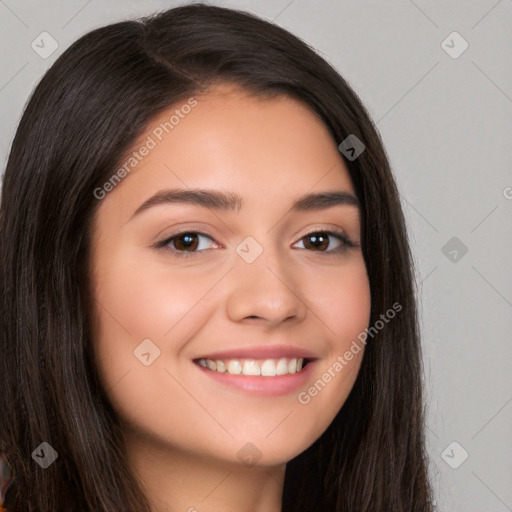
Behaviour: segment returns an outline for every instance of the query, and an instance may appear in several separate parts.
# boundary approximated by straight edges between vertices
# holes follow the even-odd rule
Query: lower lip
[[[197,368],[211,378],[231,388],[236,388],[254,395],[265,396],[276,396],[285,395],[295,391],[302,387],[310,377],[313,371],[314,362],[310,361],[300,372],[279,376],[247,376],[240,374],[236,375],[225,372],[224,373],[213,371],[194,363]]]

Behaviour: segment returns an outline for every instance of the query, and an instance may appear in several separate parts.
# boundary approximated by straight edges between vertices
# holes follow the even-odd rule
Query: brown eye
[[[320,232],[316,233],[312,233],[303,238],[310,241],[305,244],[306,248],[311,248],[307,246],[309,245],[314,249],[318,249],[324,251],[329,245],[329,235],[325,233]]]
[[[197,239],[197,233],[183,233],[177,236],[173,237],[174,241],[174,247],[178,250],[190,251],[194,251],[197,247],[199,245]]]
[[[208,244],[200,241],[204,238],[213,241],[212,237],[204,233],[192,231],[183,231],[185,232],[176,233],[156,244],[155,247],[157,248],[166,250],[179,257],[190,257],[209,249]]]
[[[360,246],[359,244],[351,241],[345,234],[331,231],[319,231],[310,233],[300,240],[304,240],[304,248],[311,251],[316,252],[325,253],[325,255],[334,255],[332,256],[343,254],[347,249]],[[333,248],[327,249],[331,244],[331,238],[338,240],[338,245]]]

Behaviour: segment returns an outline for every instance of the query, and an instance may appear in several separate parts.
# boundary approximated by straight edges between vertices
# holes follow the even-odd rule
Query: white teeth
[[[260,365],[255,361],[245,360],[247,361],[244,361],[242,373],[245,375],[260,375],[261,373]]]
[[[276,367],[276,374],[279,375],[284,375],[288,373],[287,359],[283,358],[279,360]]]
[[[261,376],[269,377],[279,375],[293,374],[301,371],[303,367],[304,358],[282,358],[278,359],[268,359],[260,361],[252,359],[234,359],[223,361],[224,360],[201,359],[198,362],[199,365],[207,368],[212,371],[223,373],[227,372],[234,375]]]
[[[266,376],[275,376],[276,374],[276,366],[274,361],[270,359],[267,359],[261,366],[261,375]]]
[[[231,360],[228,365],[228,372],[231,374],[238,374],[242,373],[242,370],[240,361],[236,360]]]

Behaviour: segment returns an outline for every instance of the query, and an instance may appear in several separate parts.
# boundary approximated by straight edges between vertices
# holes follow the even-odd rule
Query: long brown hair
[[[141,20],[116,23],[87,33],[64,52],[42,78],[25,109],[13,142],[4,177],[0,208],[0,276],[3,294],[0,303],[0,445],[17,475],[10,491],[10,512],[109,511],[149,512],[149,503],[126,463],[119,421],[100,384],[91,351],[90,298],[88,275],[90,225],[99,203],[93,192],[107,181],[121,158],[152,119],[165,108],[206,90],[220,80],[236,83],[258,96],[290,95],[306,104],[323,120],[337,144],[353,133],[367,148],[357,159],[344,159],[361,206],[361,244],[371,288],[371,326],[396,302],[402,306],[401,313],[368,340],[359,375],[348,399],[326,432],[309,448],[287,464],[283,494],[283,512],[431,512],[432,502],[424,443],[424,406],[422,400],[422,367],[412,262],[399,196],[380,137],[359,98],[340,75],[307,45],[285,30],[247,13],[198,3],[171,9]],[[42,442],[48,442],[59,455],[56,462],[44,470],[30,456]]]

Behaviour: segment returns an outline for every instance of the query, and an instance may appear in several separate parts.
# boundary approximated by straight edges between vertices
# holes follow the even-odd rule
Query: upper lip
[[[254,359],[265,359],[270,358],[274,359],[283,358],[295,358],[316,359],[316,356],[310,351],[304,348],[287,344],[289,345],[274,345],[252,346],[248,346],[212,352],[196,359],[208,359],[217,360],[249,358]]]

